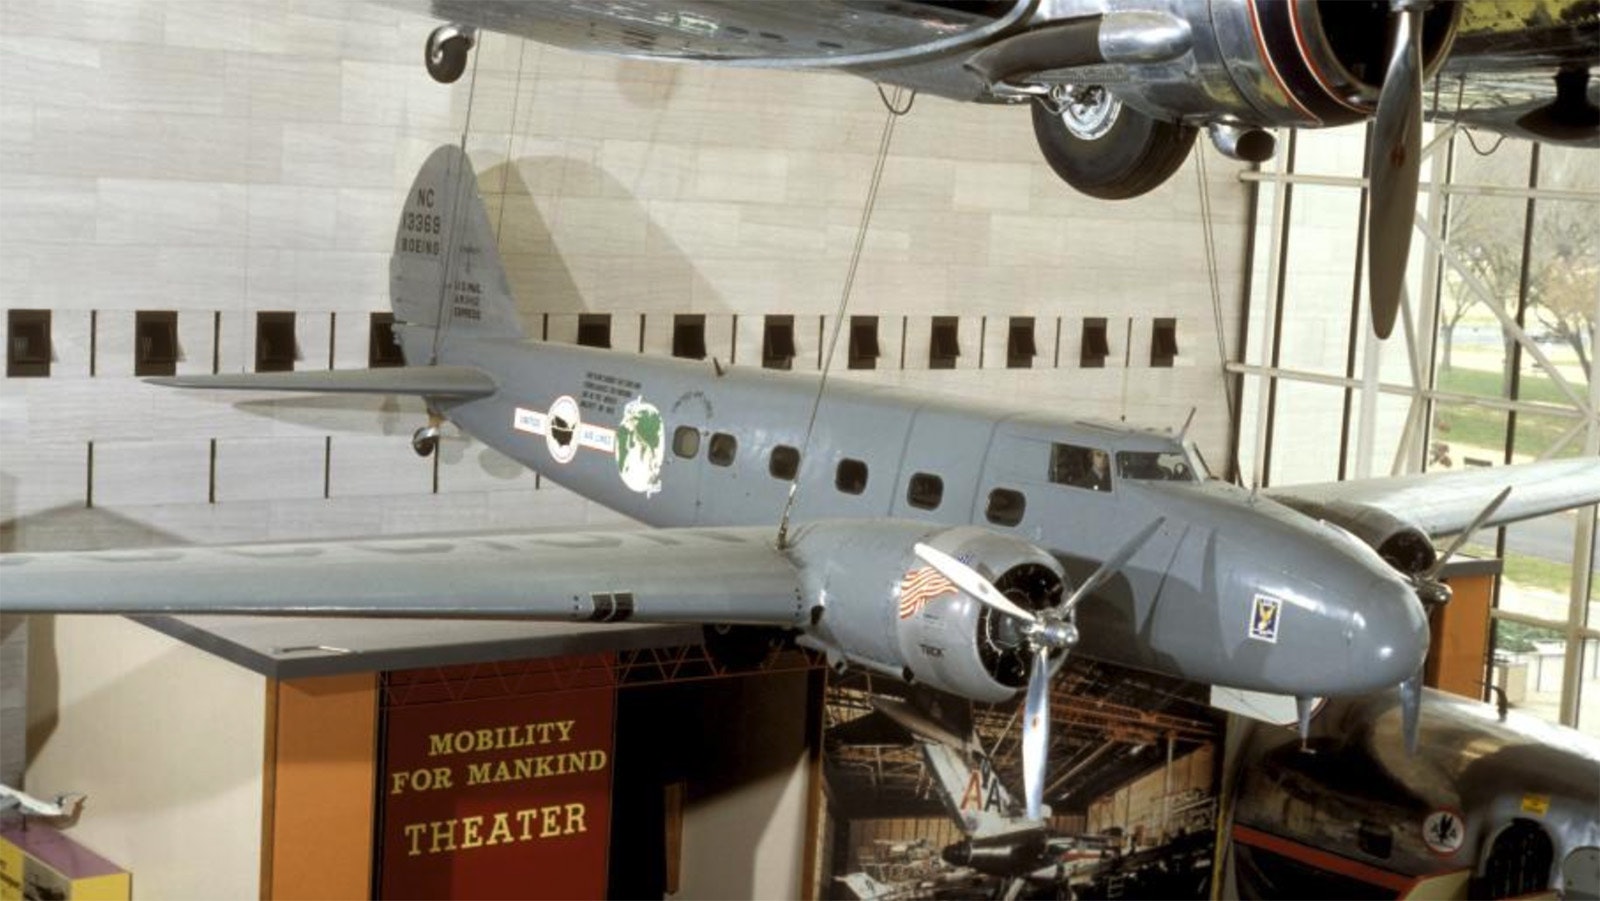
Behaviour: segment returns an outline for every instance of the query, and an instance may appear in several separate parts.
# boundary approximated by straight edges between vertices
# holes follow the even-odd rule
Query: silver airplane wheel
[[[1101,199],[1126,199],[1144,194],[1160,185],[1184,162],[1199,130],[1195,127],[1157,120],[1125,105],[1100,86],[1064,86],[1053,92],[1053,103],[1035,102],[1032,110],[1034,131],[1042,153],[1055,173],[1077,191]]]

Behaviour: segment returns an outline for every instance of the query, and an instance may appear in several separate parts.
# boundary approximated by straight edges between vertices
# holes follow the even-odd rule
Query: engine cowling
[[[966,595],[915,555],[914,546],[921,541],[969,564],[1014,602],[1030,610],[1057,605],[1066,586],[1063,568],[1050,554],[1021,539],[970,526],[947,527],[896,520],[816,522],[794,530],[788,552],[799,568],[808,602],[816,612],[798,643],[823,651],[834,664],[848,663],[979,701],[996,702],[1009,699],[1026,684],[1029,661],[1016,623]]]
[[[1428,571],[1437,560],[1437,552],[1429,536],[1418,526],[1379,508],[1338,501],[1314,503],[1286,497],[1278,499],[1287,506],[1340,527],[1375,550],[1382,559],[1402,574],[1412,577]]]
[[[1041,73],[1043,79],[1105,84],[1121,101],[1155,118],[1199,124],[1226,123],[1265,126],[1330,126],[1360,121],[1373,115],[1387,67],[1391,8],[1386,0],[1112,0],[1098,43],[1107,64],[1073,72]],[[1460,19],[1460,4],[1441,1],[1424,10],[1420,39],[1425,78],[1432,74],[1447,55]],[[1149,62],[1138,15],[1181,21],[1188,26],[1188,53]]]

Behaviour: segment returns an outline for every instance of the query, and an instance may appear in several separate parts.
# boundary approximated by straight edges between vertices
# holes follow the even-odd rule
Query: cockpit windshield
[[[1131,451],[1119,451],[1116,455],[1118,475],[1124,479],[1140,481],[1166,481],[1197,482],[1202,477],[1196,472],[1189,456],[1181,452]]]

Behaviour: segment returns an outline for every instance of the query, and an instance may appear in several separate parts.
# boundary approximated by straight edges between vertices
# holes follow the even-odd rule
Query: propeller
[[[1512,487],[1508,486],[1496,495],[1456,537],[1430,568],[1410,577],[1431,619],[1433,612],[1451,598],[1450,588],[1439,581],[1438,576],[1453,555],[1493,516],[1510,494]],[[1410,677],[1400,684],[1400,693],[1403,733],[1407,754],[1414,754],[1417,747],[1425,663]]]
[[[1022,744],[1026,814],[1030,820],[1042,819],[1044,785],[1048,758],[1050,722],[1049,690],[1052,673],[1050,653],[1069,650],[1078,643],[1079,633],[1075,623],[1075,606],[1110,578],[1163,524],[1166,517],[1158,517],[1118,548],[1075,591],[1056,606],[1038,611],[1027,611],[1004,596],[989,580],[955,557],[923,543],[914,545],[914,553],[963,591],[986,606],[1023,623],[1022,637],[1034,653],[1025,698]]]
[[[1387,338],[1392,332],[1400,306],[1412,229],[1420,173],[1423,94],[1421,46],[1422,0],[1391,0],[1392,41],[1390,58],[1377,107],[1370,146],[1370,182],[1367,235],[1368,285],[1373,329],[1379,338]]]

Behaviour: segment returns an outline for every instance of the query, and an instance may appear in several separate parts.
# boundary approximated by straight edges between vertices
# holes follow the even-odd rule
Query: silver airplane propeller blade
[[[1121,568],[1127,561],[1165,522],[1165,517],[1158,517],[1122,545],[1112,556],[1108,558],[1056,608],[1064,616],[1069,614],[1082,599],[1098,588]]]
[[[1422,13],[1418,0],[1392,0],[1394,43],[1379,100],[1370,145],[1370,182],[1367,238],[1369,294],[1373,329],[1379,338],[1389,337],[1399,310],[1414,217],[1420,169],[1423,94],[1420,37]]]
[[[986,579],[970,567],[953,557],[935,548],[920,542],[914,545],[914,553],[962,590],[985,605],[1030,624],[1039,622],[1036,615],[1010,601]]]
[[[1049,648],[1040,645],[1035,652],[1027,692],[1023,726],[1022,747],[1026,812],[1028,819],[1037,821],[1042,818],[1042,796],[1048,762],[1050,722],[1049,699],[1051,677],[1049,661]]]
[[[1454,554],[1488,521],[1508,497],[1512,490],[1512,486],[1507,486],[1493,498],[1489,504],[1460,532],[1432,566],[1420,577],[1426,580],[1434,580]]]

